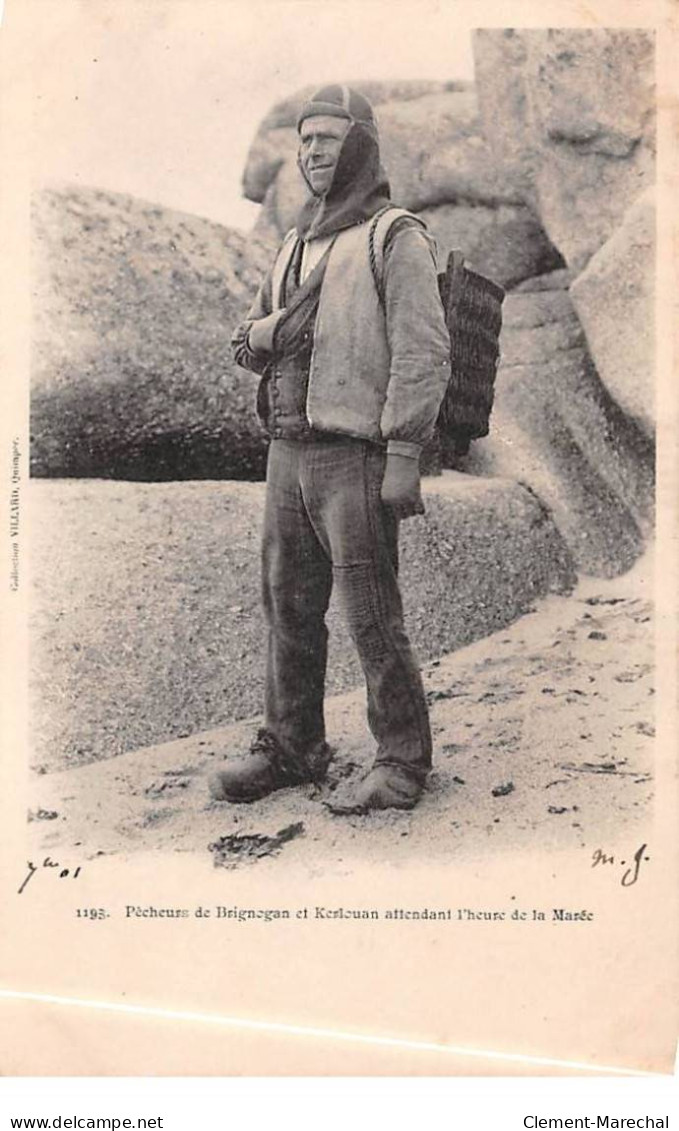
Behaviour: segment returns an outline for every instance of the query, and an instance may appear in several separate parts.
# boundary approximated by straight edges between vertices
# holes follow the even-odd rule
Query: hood
[[[312,196],[302,207],[297,217],[296,228],[300,238],[308,239],[324,237],[369,219],[390,201],[390,187],[386,174],[381,164],[377,136],[373,126],[353,120],[344,138],[330,188],[324,196]],[[298,156],[298,166],[309,189],[313,193]]]

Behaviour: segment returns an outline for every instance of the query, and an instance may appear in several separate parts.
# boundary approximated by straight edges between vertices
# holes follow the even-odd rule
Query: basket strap
[[[446,268],[446,300],[445,309],[446,321],[450,327],[450,321],[461,298],[464,282],[465,264],[464,255],[460,249],[452,249],[449,255]]]
[[[297,241],[296,228],[288,231],[281,245],[272,270],[272,310],[276,311],[282,307],[282,301],[283,282],[296,247]]]
[[[413,219],[426,231],[426,224],[421,218],[406,209],[389,204],[380,209],[371,219],[369,234],[369,256],[371,270],[380,301],[383,306],[385,301],[383,280],[384,250],[388,234],[393,224],[404,216]]]

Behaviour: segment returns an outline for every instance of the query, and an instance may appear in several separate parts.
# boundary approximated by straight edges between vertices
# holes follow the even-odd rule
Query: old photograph
[[[471,5],[306,3],[59,0],[4,12],[32,53],[24,106],[26,415],[16,413],[4,456],[10,501],[7,600],[21,605],[26,645],[26,708],[18,776],[17,853],[7,870],[17,930],[14,1073],[395,1073],[670,1071],[676,1045],[675,781],[672,427],[676,406],[661,379],[668,321],[658,290],[672,233],[659,94],[670,33],[651,4],[646,21],[569,19],[476,22]],[[225,1061],[204,1025],[212,1015],[243,1026]],[[60,975],[25,935],[38,908]],[[66,1046],[45,1031],[50,1008],[76,1028]],[[332,1031],[375,1035],[375,1049],[333,1045]],[[162,1037],[117,1009],[155,1010]],[[111,1025],[127,1035],[108,1069]],[[200,1033],[182,1066],[187,1027]]]

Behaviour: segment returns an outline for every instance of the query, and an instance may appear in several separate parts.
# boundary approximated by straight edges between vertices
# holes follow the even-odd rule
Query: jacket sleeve
[[[231,339],[231,347],[234,360],[240,366],[253,372],[261,374],[271,359],[269,354],[261,353],[252,350],[249,344],[248,337],[251,326],[254,321],[267,315],[272,312],[272,272],[270,271],[258,291],[245,319],[234,330]]]
[[[385,247],[383,281],[386,329],[391,358],[389,383],[381,421],[381,430],[389,452],[418,458],[422,448],[432,435],[438,413],[450,376],[450,341],[439,291],[433,240],[420,226],[412,223],[400,226]]]

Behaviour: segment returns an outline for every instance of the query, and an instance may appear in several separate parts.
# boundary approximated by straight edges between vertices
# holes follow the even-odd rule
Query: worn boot
[[[326,801],[327,807],[335,814],[357,814],[393,808],[401,810],[408,810],[414,808],[420,798],[424,789],[425,774],[393,764],[380,763],[373,767],[351,796],[346,799]]]
[[[238,758],[226,761],[222,769],[212,774],[208,780],[209,791],[214,800],[246,803],[260,799],[277,790],[310,782],[320,781],[325,775],[331,756],[331,751],[325,742],[319,744],[305,758],[293,756],[284,751],[274,735],[266,729],[260,729],[255,737],[247,754]]]

